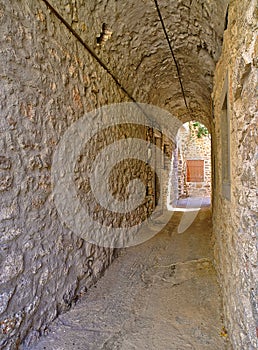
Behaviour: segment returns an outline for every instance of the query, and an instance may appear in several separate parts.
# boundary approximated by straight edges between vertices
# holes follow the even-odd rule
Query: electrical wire
[[[170,51],[176,67],[178,79],[180,84],[181,89],[185,105],[188,111],[191,113],[191,112],[188,106],[185,94],[181,77],[180,69],[174,53],[165,25],[157,0],[154,0],[155,5],[157,10],[160,21],[161,22],[164,33],[169,46]]]
[[[62,16],[47,0],[42,0],[45,4],[51,11],[65,26],[71,33],[82,45],[91,55],[100,65],[112,78],[115,82],[120,88],[129,98],[131,100],[136,103],[138,102],[131,96],[131,95],[127,90],[119,81],[109,68],[106,65],[97,55],[81,37]]]
[[[100,65],[112,78],[124,93],[128,96],[130,100],[137,104],[140,109],[140,106],[135,99],[120,82],[114,74],[107,66],[97,55],[90,47],[72,27],[54,7],[46,0],[42,0],[45,4],[51,11],[64,25],[69,31],[82,45],[90,54]],[[160,21],[162,25],[165,36],[169,46],[170,51],[176,67],[178,79],[180,84],[181,89],[185,105],[190,114],[191,112],[187,103],[185,94],[180,73],[180,69],[172,48],[167,32],[162,15],[161,14],[157,0],[154,0],[159,17]]]

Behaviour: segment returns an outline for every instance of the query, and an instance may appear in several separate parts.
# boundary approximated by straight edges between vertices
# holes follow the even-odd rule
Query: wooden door
[[[187,160],[187,182],[203,182],[204,180],[204,160]]]

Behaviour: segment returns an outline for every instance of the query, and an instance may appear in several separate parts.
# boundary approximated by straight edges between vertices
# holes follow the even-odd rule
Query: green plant
[[[192,125],[194,129],[195,129],[197,133],[197,137],[200,138],[203,136],[205,137],[209,135],[209,131],[208,130],[204,125],[199,122],[193,122]]]

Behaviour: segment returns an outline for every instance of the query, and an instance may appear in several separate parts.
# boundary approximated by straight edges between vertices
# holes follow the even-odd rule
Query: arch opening
[[[211,201],[212,177],[211,152],[211,135],[207,127],[201,122],[195,120],[184,123],[179,129],[177,135],[175,148],[174,148],[171,161],[171,166],[169,179],[167,203],[168,207],[174,207],[178,205],[179,201],[183,201],[189,198],[202,198],[203,203],[209,205]]]

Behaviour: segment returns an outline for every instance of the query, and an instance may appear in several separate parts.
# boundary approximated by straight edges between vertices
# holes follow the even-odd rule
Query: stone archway
[[[208,131],[208,130],[204,125],[197,122],[191,122],[189,123],[185,123],[180,129],[178,135],[178,194],[179,198],[188,197],[211,197],[211,136]]]

